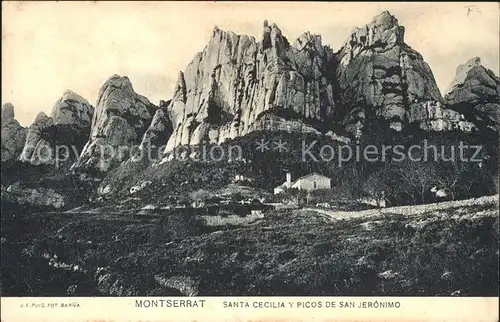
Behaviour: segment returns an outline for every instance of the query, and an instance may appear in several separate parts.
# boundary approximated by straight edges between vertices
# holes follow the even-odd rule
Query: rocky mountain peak
[[[51,119],[50,117],[46,115],[46,112],[45,114],[42,110],[42,112],[39,112],[36,117],[34,121],[34,123],[39,123],[44,122],[49,120],[47,119]]]
[[[263,24],[262,39],[258,41],[252,37],[214,29],[213,36],[202,52],[196,55],[178,79],[171,102],[167,110],[167,117],[172,123],[173,132],[168,142],[166,152],[179,145],[196,145],[204,141],[216,143],[254,131],[267,128],[273,130],[290,128],[299,131],[314,130],[302,121],[307,120],[318,123],[331,117],[335,105],[333,93],[334,64],[332,51],[322,46],[320,36],[305,32],[292,47],[277,25],[266,20]]]
[[[397,18],[392,15],[387,11],[385,11],[374,17],[370,23],[362,27],[356,28],[352,31],[341,50],[341,56],[343,56],[341,62],[344,66],[349,63],[351,56],[342,55],[342,52],[352,52],[354,56],[365,50],[378,51],[384,51],[396,45],[404,45],[404,27],[399,25]]]
[[[183,101],[185,101],[186,91],[186,84],[184,74],[181,70],[178,75],[176,86],[175,93],[179,92],[181,96]]]
[[[473,57],[469,59],[466,63],[467,66],[477,66],[481,65],[481,58],[479,57]]]
[[[1,122],[1,161],[4,162],[15,160],[19,155],[21,153],[25,143],[26,138],[27,130],[19,124],[19,122],[15,119],[14,108],[13,104],[9,103],[5,103],[2,107]]]
[[[461,64],[457,67],[455,76],[453,80],[448,87],[445,92],[445,96],[449,96],[450,93],[455,90],[456,87],[462,86],[471,72],[481,70],[485,73],[487,73],[487,69],[482,66],[480,57],[471,57],[465,64]]]
[[[44,134],[47,129],[54,125],[54,120],[43,112],[39,112],[36,117],[33,123],[28,130],[24,147],[20,156],[21,161],[30,163],[35,165],[44,164],[48,164],[53,162],[51,143],[47,139]]]
[[[196,55],[178,79],[171,102],[167,110],[167,119],[171,122],[173,131],[166,148],[167,152],[179,145],[198,145],[203,141],[217,143],[254,131],[265,129],[273,130],[316,131],[305,120],[317,125],[323,120],[328,125],[335,106],[333,89],[334,73],[334,65],[333,52],[322,45],[320,36],[305,32],[292,47],[277,24],[264,20],[261,41],[252,37],[214,28],[213,36],[202,52]]]
[[[271,30],[276,30],[277,33],[281,33],[281,31],[277,24],[273,22],[269,23],[269,22],[266,18],[263,23],[263,31],[264,33],[269,32],[273,31]]]
[[[218,26],[214,26],[212,34],[212,37],[215,37],[220,31],[219,27]]]
[[[284,50],[288,49],[289,45],[288,41],[283,35],[281,30],[276,23],[272,23],[268,24],[267,19],[264,23],[263,33],[261,40],[261,49],[266,50],[272,48],[276,50],[278,54],[281,54]]]
[[[110,87],[125,90],[133,90],[133,87],[131,82],[128,76],[121,76],[117,74],[114,74],[106,80],[104,84],[102,85],[100,89],[100,93],[104,92],[106,89]]]
[[[337,54],[337,79],[340,90],[340,100],[345,108],[339,111],[339,116],[349,132],[358,131],[366,118],[384,120],[390,123],[390,127],[397,130],[403,129],[405,124],[425,122],[427,116],[425,106],[444,102],[430,68],[421,55],[404,42],[404,27],[400,26],[397,19],[390,12],[385,11],[372,19],[370,23],[360,28],[355,29]]]
[[[89,128],[91,124],[94,108],[85,98],[70,90],[66,90],[58,101],[54,104],[51,115],[54,121],[54,124],[65,124],[77,127],[78,128]]]
[[[73,91],[69,89],[63,92],[62,98],[65,100],[70,100],[79,101],[87,103],[89,102],[84,98],[78,94]]]
[[[115,74],[104,83],[100,89],[90,131],[90,139],[84,147],[79,160],[74,166],[74,168],[84,167],[86,169],[94,168],[105,172],[126,156],[120,154],[109,156],[105,159],[100,152],[109,147],[129,146],[140,142],[144,133],[148,127],[153,116],[157,108],[145,97],[135,92],[130,79],[126,76],[121,76]]]
[[[321,35],[312,34],[308,31],[306,31],[298,37],[296,41],[293,43],[293,47],[300,51],[305,50],[303,49],[313,50],[318,52],[322,52],[323,50],[322,39]]]
[[[464,64],[459,65],[456,71],[456,75],[445,94],[445,100],[447,104],[465,115],[479,126],[490,126],[500,131],[500,78],[492,71],[483,66],[479,57],[473,57]]]
[[[26,136],[26,140],[20,155],[20,161],[27,162],[35,165],[42,164],[54,164],[55,146],[62,144],[74,146],[81,148],[88,138],[94,109],[87,100],[71,90],[66,90],[61,97],[54,105],[50,117],[43,112],[38,113],[33,123],[29,128]]]
[[[167,108],[169,114],[171,119],[174,123],[178,121],[179,117],[182,117],[182,111],[174,107],[178,104],[185,104],[187,99],[186,95],[187,95],[186,83],[184,74],[181,70],[178,75],[176,86],[175,85],[173,96],[171,101]]]
[[[227,31],[220,29],[216,26],[215,26],[213,30],[213,34],[211,39],[208,45],[208,47],[215,46],[213,45],[217,46],[220,43],[230,41],[228,42],[236,41],[239,37],[240,36],[231,31]]]
[[[374,17],[370,25],[368,26],[373,26],[377,28],[381,28],[386,30],[391,29],[396,26],[399,26],[398,21],[398,19],[388,11],[387,10]]]
[[[133,87],[131,82],[129,78],[126,76],[122,76],[115,74],[111,76],[111,77],[107,79],[100,89],[98,95],[97,105],[99,105],[100,101],[103,97],[105,92],[108,90],[113,91],[111,90],[117,89],[130,92],[131,91],[133,91]]]
[[[126,113],[130,112],[132,116],[138,116],[138,121],[145,119],[151,119],[152,106],[149,100],[145,97],[135,92],[132,83],[128,77],[115,74],[108,79],[100,88],[97,101],[96,112],[103,112],[103,106],[108,110],[118,113],[124,112]],[[137,109],[133,108],[137,104],[139,104],[141,108]],[[131,103],[128,106],[127,103]]]
[[[117,74],[113,74],[113,75],[109,77],[107,81],[104,83],[102,87],[105,87],[108,82],[120,81],[124,81],[128,83],[131,83],[129,78],[127,77],[129,76],[121,76]]]
[[[162,101],[159,109],[143,96],[135,92],[131,81],[127,76],[111,75],[100,88],[95,109],[81,96],[68,90],[54,106],[52,117],[55,124],[79,124],[83,127],[90,127],[90,139],[83,150],[78,166],[89,166],[105,171],[117,163],[110,159],[107,164],[98,163],[101,157],[95,152],[106,146],[139,144],[143,147],[166,145],[166,153],[179,145],[197,145],[203,142],[217,143],[258,130],[286,130],[302,132],[332,131],[333,125],[340,126],[352,134],[363,130],[365,122],[380,120],[399,132],[407,125],[415,123],[425,130],[441,130],[471,127],[460,114],[448,108],[452,98],[445,102],[437,86],[432,72],[421,55],[404,42],[404,28],[390,12],[383,11],[364,26],[355,28],[337,54],[322,44],[322,37],[306,30],[291,45],[277,24],[264,20],[261,40],[223,30],[214,25],[212,36],[203,50],[196,54],[184,71],[180,71],[171,101]],[[481,65],[479,58],[473,58],[458,69],[454,88],[462,88],[474,71],[474,85],[478,82],[488,85],[483,88],[495,89],[497,82]],[[48,118],[44,113],[38,118]]]
[[[13,119],[14,119],[15,115],[14,114],[14,105],[9,102],[7,103],[6,103],[2,106],[1,119],[2,124],[6,123]]]

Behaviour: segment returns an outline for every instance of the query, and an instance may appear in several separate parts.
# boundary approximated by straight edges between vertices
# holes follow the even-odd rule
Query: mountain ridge
[[[282,33],[277,24],[264,21],[261,39],[214,27],[209,41],[202,51],[197,53],[183,71],[179,71],[177,83],[168,104],[164,101],[157,106],[135,91],[129,77],[113,75],[101,86],[91,120],[83,119],[84,127],[90,127],[90,137],[73,168],[95,168],[106,171],[124,161],[120,157],[106,165],[100,164],[96,152],[103,144],[120,145],[139,144],[143,150],[152,138],[154,147],[164,146],[166,154],[181,145],[198,145],[203,142],[217,144],[258,130],[321,133],[333,133],[351,137],[359,135],[367,124],[382,122],[382,128],[398,132],[413,124],[425,131],[473,131],[482,120],[495,127],[499,121],[497,107],[494,102],[457,102],[449,97],[470,96],[468,92],[458,92],[457,85],[467,80],[470,70],[480,70],[478,79],[468,80],[481,90],[490,90],[489,97],[495,99],[500,91],[497,75],[482,66],[478,58],[473,58],[463,67],[457,67],[457,75],[450,85],[454,92],[447,90],[444,98],[436,83],[432,71],[420,53],[410,47],[404,40],[405,29],[389,11],[383,11],[364,26],[354,28],[344,43],[336,52],[322,42],[321,36],[305,31],[292,43]],[[89,114],[88,101],[68,90],[62,96],[76,97],[85,107],[76,108],[75,112],[84,118]],[[465,103],[480,105],[463,112]],[[25,161],[31,157],[22,154]],[[65,121],[71,123],[80,122],[75,120]]]

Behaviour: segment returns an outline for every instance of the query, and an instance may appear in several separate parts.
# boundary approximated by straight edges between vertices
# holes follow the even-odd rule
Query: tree
[[[311,192],[311,195],[316,201],[321,202],[330,202],[333,198],[333,193],[332,189],[319,189]]]
[[[201,189],[198,190],[190,194],[190,198],[197,204],[200,205],[204,205],[210,197],[211,196],[209,192],[205,190]]]
[[[376,201],[378,207],[385,205],[385,198],[386,194],[391,188],[388,182],[388,173],[383,169],[373,172],[363,184],[363,192]]]
[[[300,204],[305,200],[307,199],[308,192],[304,190],[302,190],[295,188],[288,188],[283,192],[285,198],[298,204]]]
[[[177,204],[180,206],[188,206],[190,205],[190,201],[189,198],[187,194],[184,194],[180,195],[177,201]]]
[[[441,188],[444,189],[450,193],[452,200],[456,200],[457,194],[462,195],[469,196],[472,187],[474,183],[474,164],[466,162],[454,162],[446,164],[442,164],[440,168],[439,175],[437,176],[437,180]]]
[[[436,166],[434,163],[426,162],[416,162],[404,159],[394,171],[401,182],[401,188],[410,198],[415,205],[419,199],[421,203],[425,203],[426,199],[426,195],[432,186],[438,184]]]
[[[361,200],[362,196],[363,173],[361,168],[359,164],[349,163],[341,167],[337,167],[332,169],[332,177],[335,178],[335,185],[331,195],[336,195],[337,198],[346,199],[352,202],[352,201],[357,202]]]
[[[244,198],[244,197],[241,192],[238,191],[238,192],[233,193],[231,197],[231,199],[235,202],[239,202],[245,199]]]

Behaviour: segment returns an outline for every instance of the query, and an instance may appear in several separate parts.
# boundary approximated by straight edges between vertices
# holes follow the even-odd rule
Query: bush
[[[203,228],[203,222],[199,218],[189,214],[181,212],[181,213],[172,214],[164,216],[159,224],[157,233],[162,240],[182,240],[188,237],[196,236],[200,234]]]

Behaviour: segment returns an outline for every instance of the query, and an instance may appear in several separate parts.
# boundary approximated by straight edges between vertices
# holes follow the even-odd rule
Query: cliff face
[[[51,116],[54,121],[54,124],[66,125],[70,125],[83,130],[89,130],[94,112],[94,107],[85,99],[73,91],[68,90],[63,95],[55,104],[52,111]]]
[[[460,116],[441,105],[444,101],[438,88],[431,70],[420,54],[407,45],[404,41],[404,27],[399,26],[397,19],[386,11],[375,17],[372,22],[363,27],[355,29],[337,54],[338,66],[336,73],[342,107],[338,112],[339,118],[349,132],[353,133],[362,129],[367,119],[381,119],[388,122],[390,127],[398,131],[411,123],[415,123],[425,130],[445,130],[459,127],[466,132],[470,124],[459,124]]]
[[[44,112],[40,112],[33,123],[29,128],[24,147],[20,156],[20,161],[30,163],[34,165],[46,164],[50,164],[54,162],[54,158],[52,152],[51,142],[44,135],[44,131],[54,125],[53,119],[47,116]]]
[[[140,153],[134,157],[134,160],[143,159],[149,155],[153,158],[161,158],[167,142],[173,131],[172,124],[165,111],[166,107],[171,103],[162,101],[160,103],[160,108],[156,111],[148,128],[142,138],[140,145]]]
[[[173,125],[173,133],[168,142],[166,152],[179,145],[196,145],[205,140],[216,143],[260,129],[287,129],[287,119],[300,120],[305,128],[311,128],[311,124],[328,122],[332,115],[335,107],[333,92],[333,52],[321,44],[321,36],[304,33],[294,44],[290,44],[276,25],[265,22],[262,38],[259,42],[252,37],[238,35],[215,28],[211,40],[202,52],[197,54],[185,71],[180,73],[173,98],[167,110]]]
[[[490,70],[481,65],[481,60],[477,56],[468,60],[465,64],[458,66],[455,77],[445,95],[445,101],[449,106],[470,118],[473,122],[479,126],[488,126],[498,130],[500,127],[500,79]]]
[[[1,162],[7,162],[15,160],[19,156],[23,149],[25,142],[27,133],[27,129],[21,126],[15,118],[14,107],[11,103],[7,103],[2,106],[1,127]]]
[[[431,70],[420,54],[404,42],[404,27],[400,26],[397,19],[388,12],[383,12],[362,28],[355,28],[341,49],[336,53],[322,45],[320,36],[304,33],[291,45],[275,24],[264,23],[264,30],[260,42],[250,37],[214,29],[212,39],[202,52],[196,55],[185,71],[180,73],[173,99],[167,110],[167,114],[173,125],[173,133],[167,144],[167,152],[179,145],[196,145],[203,141],[217,143],[258,130],[285,130],[307,132],[335,130],[343,128],[352,134],[360,134],[366,122],[382,121],[397,132],[410,125],[426,131],[441,131],[458,130],[470,133],[475,126],[447,104],[440,93]]]
[[[155,111],[156,107],[145,97],[135,92],[128,77],[123,77],[114,75],[104,83],[99,92],[95,112],[93,116],[90,133],[90,138],[80,155],[79,159],[72,168],[82,168],[93,170],[107,171],[110,167],[131,155],[124,148],[140,143],[142,136],[148,127]]]
[[[128,149],[137,144],[140,151],[159,157],[181,145],[196,145],[207,142],[215,144],[259,130],[308,133],[356,136],[364,132],[370,136],[368,125],[372,122],[382,122],[386,127],[398,131],[408,128],[419,128],[424,131],[456,131],[469,132],[487,127],[498,130],[500,122],[500,79],[481,65],[478,57],[457,68],[457,75],[443,99],[431,70],[420,54],[405,43],[404,34],[405,30],[389,12],[383,12],[365,26],[354,29],[342,47],[335,53],[327,46],[323,45],[320,36],[305,32],[291,44],[278,27],[265,21],[260,39],[221,30],[216,27],[208,44],[178,76],[177,84],[171,99],[157,107],[142,95],[137,94],[128,78],[115,75],[108,79],[100,89],[95,110],[85,99],[70,91],[66,92],[54,107],[51,117],[40,113],[27,134],[14,119],[10,108],[2,109],[2,152],[2,161],[14,158],[21,152],[21,160],[37,164],[42,162],[38,156],[50,152],[55,143],[84,146],[73,168],[107,171],[132,156],[137,160],[137,153]]]

